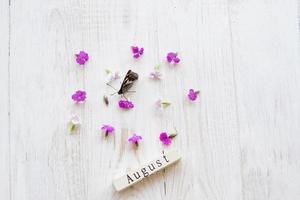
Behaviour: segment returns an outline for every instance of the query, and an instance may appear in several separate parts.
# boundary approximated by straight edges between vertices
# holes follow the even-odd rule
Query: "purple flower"
[[[134,105],[131,101],[127,100],[120,100],[119,103],[118,102],[120,108],[125,109],[131,109],[135,106]]]
[[[76,58],[76,62],[80,65],[84,65],[89,59],[89,57],[87,53],[83,51],[80,51],[79,54],[75,54]]]
[[[133,57],[137,59],[138,58],[142,55],[143,55],[144,49],[145,48],[140,47],[142,48],[140,48],[136,46],[132,46],[131,48],[133,55]]]
[[[160,132],[160,137],[159,137],[163,144],[168,145],[170,145],[172,141],[171,139],[166,132],[162,132],[161,134]]]
[[[115,130],[115,128],[113,126],[109,125],[103,125],[101,128],[102,131],[105,132],[105,136],[108,136],[109,134],[113,134]]]
[[[167,55],[167,57],[166,57],[168,62],[170,63],[174,62],[172,63],[177,64],[181,61],[180,60],[177,56],[178,56],[178,54],[173,52],[169,52]]]
[[[133,135],[133,136],[128,139],[129,142],[134,143],[135,143],[136,146],[138,146],[138,142],[143,139],[142,138],[142,137],[138,135],[134,134]]]
[[[159,71],[155,71],[150,73],[150,78],[154,79],[155,80],[160,80],[162,75],[161,74]]]
[[[161,141],[164,145],[170,145],[172,143],[172,139],[177,136],[177,132],[169,135],[165,132],[161,132],[163,133],[160,133],[160,137],[159,137]]]
[[[86,98],[86,92],[84,91],[79,90],[77,91],[72,95],[72,99],[77,103],[84,102]]]
[[[194,91],[194,89],[190,89],[188,94],[188,98],[192,101],[195,101],[197,99],[198,95],[200,92],[198,91]]]

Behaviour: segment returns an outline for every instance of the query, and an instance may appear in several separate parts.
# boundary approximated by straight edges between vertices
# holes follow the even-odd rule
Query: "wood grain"
[[[4,199],[9,199],[10,197],[10,162],[10,119],[9,115],[10,99],[10,78],[9,65],[10,67],[9,58],[9,35],[10,29],[9,25],[10,17],[9,1],[0,1],[0,19],[1,17],[0,24],[0,38],[1,43],[0,48],[0,58],[1,62],[0,73],[0,90],[2,94],[0,100],[1,109],[0,116],[0,175],[1,179],[0,184],[0,196]]]
[[[299,199],[299,175],[300,163],[297,158],[300,154],[299,146],[300,142],[299,133],[300,127],[299,123],[300,115],[299,95],[294,92],[300,90],[299,69],[299,35],[297,21],[297,3],[292,1],[285,2],[277,1],[271,3],[258,1],[250,2],[233,3],[231,7],[231,13],[235,13],[239,18],[232,16],[232,30],[235,72],[237,86],[238,112],[239,124],[241,135],[241,171],[243,179],[243,191],[244,199]],[[250,20],[249,14],[255,12],[255,17]]]
[[[1,98],[0,127],[0,194],[3,199],[17,200],[52,199],[146,199],[228,199],[232,200],[273,199],[295,200],[300,198],[300,137],[299,52],[298,0],[193,0],[139,1],[97,0],[7,1],[1,0],[0,5],[0,50],[0,88],[3,94]],[[181,162],[120,193],[115,192],[112,186],[112,180],[114,176],[147,161],[165,149],[157,137],[161,131],[175,132],[175,128],[179,134],[168,149],[177,148],[182,156]],[[129,68],[139,73],[140,77],[129,97],[135,104],[135,109],[122,112],[117,106],[118,96],[109,96],[110,106],[105,106],[102,100],[104,94],[108,95],[114,91],[105,85],[105,68],[117,69],[123,76]],[[66,124],[74,113],[81,117],[82,125],[78,133],[69,135]],[[85,104],[75,106],[70,97],[76,89],[86,89],[88,98]],[[91,58],[83,69],[74,62],[74,54],[81,50],[87,51]],[[177,51],[182,63],[175,67],[169,65],[164,61],[168,51]],[[140,60],[133,60],[130,50],[130,45],[142,45],[145,49],[145,53]],[[113,124],[117,130],[114,136],[105,138],[99,129],[101,124]],[[163,81],[153,81],[149,79],[149,74],[157,63],[161,65]],[[138,149],[134,149],[126,140],[133,133],[140,134],[144,137]],[[160,97],[170,100],[173,104],[163,111],[156,111],[154,103]],[[201,89],[200,98],[194,103],[189,102],[186,95],[190,88]],[[117,80],[113,86],[120,87]]]

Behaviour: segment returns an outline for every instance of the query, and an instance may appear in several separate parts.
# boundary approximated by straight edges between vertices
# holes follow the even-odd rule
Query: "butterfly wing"
[[[126,75],[122,83],[120,90],[119,89],[118,94],[123,94],[127,92],[132,86],[135,80],[136,81],[138,78],[138,74],[130,70],[129,70]]]

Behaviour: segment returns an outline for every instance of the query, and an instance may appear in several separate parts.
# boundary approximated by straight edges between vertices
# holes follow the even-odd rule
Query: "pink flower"
[[[170,63],[174,62],[172,63],[177,64],[180,62],[180,59],[177,57],[178,55],[179,54],[172,52],[170,52],[168,53],[166,58],[169,63]]]
[[[113,81],[121,78],[119,74],[119,72],[115,71],[117,72],[114,72],[108,69],[105,70],[107,75],[107,79],[106,83],[109,83]]]
[[[132,46],[131,48],[133,55],[133,57],[137,59],[138,58],[142,55],[143,55],[144,49],[145,48],[140,48],[137,46]]]
[[[159,137],[163,144],[166,145],[170,145],[172,143],[172,139],[177,136],[177,133],[169,135],[165,132],[161,132],[163,133],[160,133],[160,137]]]
[[[113,126],[109,125],[103,125],[101,128],[102,131],[105,132],[105,136],[108,136],[109,134],[113,134],[115,130],[115,128]]]
[[[150,73],[150,78],[154,79],[155,80],[160,80],[162,75],[161,74],[159,71],[155,71]]]
[[[84,65],[89,59],[89,57],[87,53],[83,51],[80,51],[79,54],[75,54],[76,58],[76,62],[80,65]]]
[[[138,146],[138,142],[142,140],[142,137],[138,135],[134,134],[133,135],[133,136],[128,139],[129,142],[134,143],[135,143],[136,146]]]
[[[159,137],[163,144],[168,145],[170,145],[172,141],[169,137],[166,132],[162,132],[160,135],[160,137]]]
[[[72,95],[72,99],[77,103],[84,102],[86,98],[86,92],[84,91],[79,90],[77,91]]]
[[[110,82],[121,78],[118,72],[116,72],[112,73],[109,77],[109,81],[107,82]]]
[[[197,99],[198,95],[200,92],[201,91],[194,91],[194,89],[190,89],[188,95],[188,97],[191,101],[195,101]]]
[[[120,100],[119,103],[118,102],[120,108],[125,109],[131,109],[135,106],[134,105],[131,101],[127,100]]]

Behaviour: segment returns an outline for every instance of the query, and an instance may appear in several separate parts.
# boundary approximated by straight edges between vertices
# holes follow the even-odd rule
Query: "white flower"
[[[160,109],[165,108],[166,108],[171,105],[171,102],[170,102],[166,100],[158,99],[155,103],[156,107]]]
[[[71,119],[69,123],[69,129],[70,133],[74,133],[80,126],[81,125],[81,121],[79,117],[75,115],[71,118]]]
[[[114,72],[108,69],[105,70],[107,75],[107,79],[106,83],[109,83],[113,81],[121,78],[119,74],[119,72],[115,71],[117,72]]]

